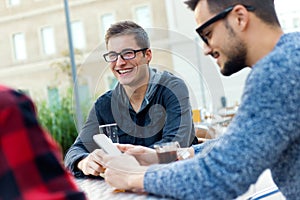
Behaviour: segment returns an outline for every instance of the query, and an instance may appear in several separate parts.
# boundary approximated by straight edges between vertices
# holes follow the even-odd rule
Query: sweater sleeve
[[[192,159],[173,163],[157,170],[155,166],[149,168],[145,175],[144,182],[144,187],[146,191],[160,195],[173,197],[181,199],[233,199],[247,191],[248,187],[255,182],[260,174],[267,168],[272,168],[279,162],[280,158],[294,141],[299,137],[299,128],[300,116],[299,118],[300,96],[299,71],[290,72],[284,71],[289,69],[278,66],[278,61],[271,62],[268,60],[264,63],[260,63],[257,69],[253,69],[247,81],[241,104],[237,113],[224,135],[219,138],[205,154],[199,153],[204,151],[206,145],[193,147],[198,152],[197,156]]]

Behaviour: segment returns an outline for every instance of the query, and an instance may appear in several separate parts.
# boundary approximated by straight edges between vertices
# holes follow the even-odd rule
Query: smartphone
[[[93,138],[97,145],[103,149],[106,153],[113,156],[117,156],[122,154],[122,153],[112,142],[105,134],[97,134],[93,136]]]

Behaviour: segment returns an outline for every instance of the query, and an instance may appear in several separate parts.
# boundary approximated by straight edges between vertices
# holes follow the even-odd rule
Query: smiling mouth
[[[123,69],[121,70],[116,70],[120,75],[128,73],[134,70],[132,69]]]

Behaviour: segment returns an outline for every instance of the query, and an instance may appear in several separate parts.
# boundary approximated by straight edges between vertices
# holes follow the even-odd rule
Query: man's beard
[[[225,76],[229,76],[241,70],[248,66],[245,64],[246,60],[246,55],[247,55],[245,47],[244,48],[243,44],[240,44],[240,46],[237,46],[233,52],[232,50],[229,56],[228,55],[228,60],[225,64],[224,62],[224,66],[221,70],[221,73]]]
[[[247,52],[245,43],[238,38],[233,29],[226,23],[227,30],[229,31],[229,36],[228,41],[233,40],[230,44],[231,44],[229,48],[227,48],[227,55],[228,61],[224,63],[224,67],[221,69],[221,73],[225,76],[229,76],[241,70],[246,67],[247,67],[246,62]]]

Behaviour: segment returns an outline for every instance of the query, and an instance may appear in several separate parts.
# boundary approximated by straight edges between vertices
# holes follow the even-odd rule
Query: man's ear
[[[152,58],[152,53],[151,49],[147,49],[145,53],[145,56],[147,60],[147,64],[149,64]]]
[[[233,15],[236,28],[240,30],[241,31],[245,30],[248,25],[250,16],[250,12],[242,5],[236,5],[233,10],[232,13]]]

